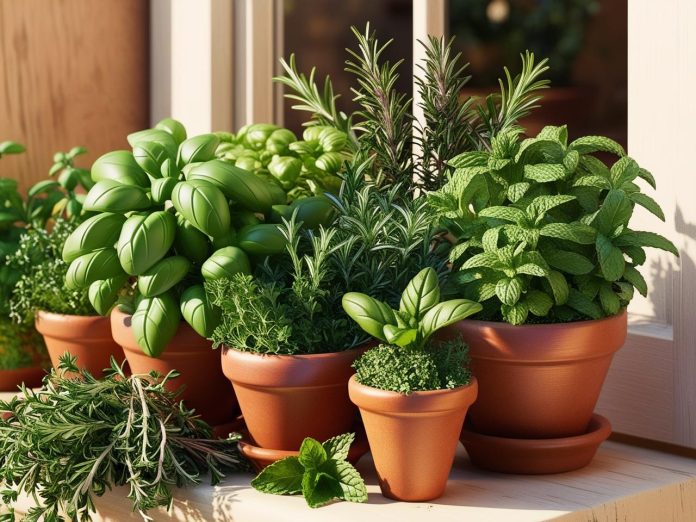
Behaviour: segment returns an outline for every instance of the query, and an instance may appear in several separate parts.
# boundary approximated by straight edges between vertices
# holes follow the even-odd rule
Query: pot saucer
[[[258,447],[251,443],[246,432],[242,432],[244,437],[238,444],[241,454],[249,460],[257,471],[260,471],[267,466],[277,461],[287,457],[299,455],[299,451],[283,450],[276,450]],[[350,448],[347,460],[352,464],[355,465],[359,459],[369,451],[369,444],[364,430],[361,426],[356,432],[356,437]]]
[[[589,464],[599,447],[609,436],[612,430],[611,425],[606,418],[595,413],[592,417],[585,433],[576,436],[546,439],[520,439],[491,436],[474,432],[467,425],[462,432],[461,439],[473,464],[480,468],[503,473],[526,474],[549,474],[566,472],[581,468]]]
[[[245,437],[247,437],[246,425],[243,416],[240,415],[231,421],[226,423],[212,426],[213,438],[218,439],[227,438],[230,433],[241,433]]]
[[[47,370],[39,366],[33,366],[29,367],[6,370],[0,370],[0,392],[19,392],[18,387],[23,383],[28,388],[36,388],[41,386],[43,377],[47,374]]]

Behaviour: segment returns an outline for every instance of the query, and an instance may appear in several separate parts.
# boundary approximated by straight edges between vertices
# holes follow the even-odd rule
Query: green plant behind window
[[[387,344],[369,351],[355,363],[358,381],[365,385],[401,393],[456,387],[468,383],[469,375],[465,365],[466,360],[465,345],[458,340],[442,343],[432,343],[431,338],[437,331],[480,311],[482,305],[466,299],[457,299],[441,302],[438,276],[432,268],[424,268],[408,284],[402,294],[398,309],[393,309],[387,304],[366,294],[355,292],[346,293],[341,300],[345,311],[365,332]]]
[[[490,152],[465,152],[449,162],[456,169],[449,183],[427,198],[443,223],[458,240],[450,255],[455,272],[450,278],[448,293],[477,300],[485,306],[479,318],[504,321],[515,324],[595,319],[616,314],[630,302],[636,289],[643,295],[647,294],[647,284],[637,268],[645,262],[645,247],[659,248],[678,255],[677,249],[670,241],[655,233],[630,229],[629,223],[636,205],[640,205],[663,221],[664,215],[658,204],[642,192],[638,182],[646,182],[654,188],[655,180],[651,174],[626,155],[621,146],[607,137],[587,136],[569,143],[566,127],[545,127],[537,137],[522,140],[515,131],[497,135]],[[611,154],[620,158],[609,167],[594,155],[598,152]]]

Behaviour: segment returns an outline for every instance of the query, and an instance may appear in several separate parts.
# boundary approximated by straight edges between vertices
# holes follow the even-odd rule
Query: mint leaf
[[[343,491],[338,480],[332,476],[324,472],[318,472],[312,478],[305,483],[303,481],[303,494],[308,505],[312,508],[316,508],[326,504],[335,499],[342,499],[343,495]]]
[[[603,234],[598,234],[596,242],[596,249],[601,270],[604,277],[607,281],[616,281],[622,277],[625,269],[625,260],[622,251],[618,248],[607,238]]]
[[[368,498],[367,491],[364,481],[357,470],[348,461],[342,461],[330,460],[322,467],[322,471],[336,479],[340,486],[342,494],[339,498],[352,502],[366,502]]]
[[[304,468],[309,470],[318,469],[327,459],[327,454],[321,443],[312,438],[308,437],[303,440],[303,441],[299,451],[299,462]]]
[[[302,481],[305,470],[298,457],[287,457],[268,466],[255,478],[251,482],[252,487],[261,492],[286,495],[297,494],[302,491]]]
[[[615,141],[605,137],[599,136],[586,136],[577,139],[570,144],[570,148],[576,150],[581,154],[587,154],[597,152],[607,152],[612,153],[618,156],[624,156],[625,152],[622,146]]]
[[[323,447],[329,459],[340,460],[344,460],[348,458],[349,450],[355,438],[355,433],[347,433],[329,439],[322,444]]]

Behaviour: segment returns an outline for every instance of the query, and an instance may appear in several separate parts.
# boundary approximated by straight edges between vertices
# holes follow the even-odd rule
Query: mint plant
[[[357,470],[347,461],[349,449],[355,436],[352,432],[334,437],[321,444],[313,438],[305,438],[300,448],[299,455],[280,460],[266,467],[251,483],[254,488],[265,493],[284,495],[302,494],[310,508],[317,508],[336,499],[352,502],[366,502],[368,498],[365,483]]]
[[[502,132],[493,139],[491,151],[464,152],[449,162],[455,169],[449,182],[442,189],[428,195],[430,205],[457,241],[449,256],[454,272],[449,281],[448,293],[474,299],[484,304],[478,318],[504,321],[517,325],[527,322],[562,322],[583,319],[595,319],[616,314],[630,302],[636,290],[646,296],[647,284],[637,268],[646,261],[645,247],[659,248],[678,255],[676,247],[667,239],[653,232],[632,230],[628,225],[636,205],[640,205],[663,221],[664,215],[658,204],[642,191],[638,182],[643,181],[655,188],[655,178],[626,154],[619,144],[605,137],[587,136],[568,143],[567,127],[548,126],[535,137],[522,140],[517,130]],[[619,157],[610,167],[596,156],[597,151]]]
[[[438,344],[430,341],[436,331],[462,320],[480,311],[482,305],[466,299],[456,299],[440,302],[440,291],[438,278],[434,269],[429,267],[420,271],[408,284],[402,294],[398,310],[393,309],[385,303],[362,293],[350,292],[344,295],[342,301],[344,310],[364,331],[387,344],[369,351],[356,361],[357,379],[361,384],[401,393],[458,387],[469,381],[464,343],[458,340]]]

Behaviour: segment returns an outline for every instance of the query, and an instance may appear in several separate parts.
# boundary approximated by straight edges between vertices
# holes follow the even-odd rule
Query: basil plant
[[[343,296],[342,303],[344,310],[365,332],[382,341],[408,350],[425,351],[433,334],[438,330],[462,320],[480,311],[482,307],[479,303],[465,299],[456,299],[440,302],[440,289],[436,271],[429,267],[420,271],[408,284],[402,294],[398,310],[393,310],[390,306],[363,293],[349,292]]]
[[[455,169],[447,185],[428,196],[430,204],[456,241],[450,255],[454,272],[448,292],[482,302],[483,308],[478,318],[504,321],[516,325],[528,322],[561,322],[600,318],[617,314],[631,302],[635,290],[646,296],[647,283],[637,268],[646,261],[645,247],[658,248],[679,255],[673,243],[656,233],[631,229],[629,223],[637,204],[664,221],[664,215],[658,204],[641,190],[640,181],[655,188],[655,178],[626,154],[619,144],[605,137],[589,136],[569,142],[567,128],[548,126],[534,138],[522,139],[517,131],[504,132],[495,137],[490,151],[465,152],[449,161]],[[609,167],[602,158],[617,157]]]
[[[255,173],[287,192],[289,201],[302,197],[321,194],[328,192],[337,194],[342,181],[338,174],[344,162],[352,158],[348,134],[331,126],[314,125],[305,129],[301,140],[290,130],[270,124],[251,124],[241,128],[237,134],[225,133],[216,133],[221,141],[215,152],[218,158]]]
[[[132,296],[132,327],[138,343],[145,353],[154,357],[162,352],[175,333],[182,317],[200,336],[209,337],[219,322],[220,312],[206,298],[203,281],[230,277],[239,273],[251,273],[253,261],[286,251],[284,237],[274,222],[282,218],[272,207],[287,203],[285,193],[254,174],[215,157],[221,142],[218,135],[209,133],[189,138],[181,122],[165,118],[153,128],[130,134],[127,140],[133,149],[109,152],[96,160],[91,169],[91,179],[94,183],[82,203],[87,218],[67,239],[61,255],[70,264],[65,283],[72,288],[87,288],[91,304],[99,314],[106,315],[125,293]],[[331,204],[327,200],[321,209],[321,217],[316,219],[316,200],[305,206],[302,201],[294,202],[289,209],[309,221],[329,220],[333,215],[325,209]]]

